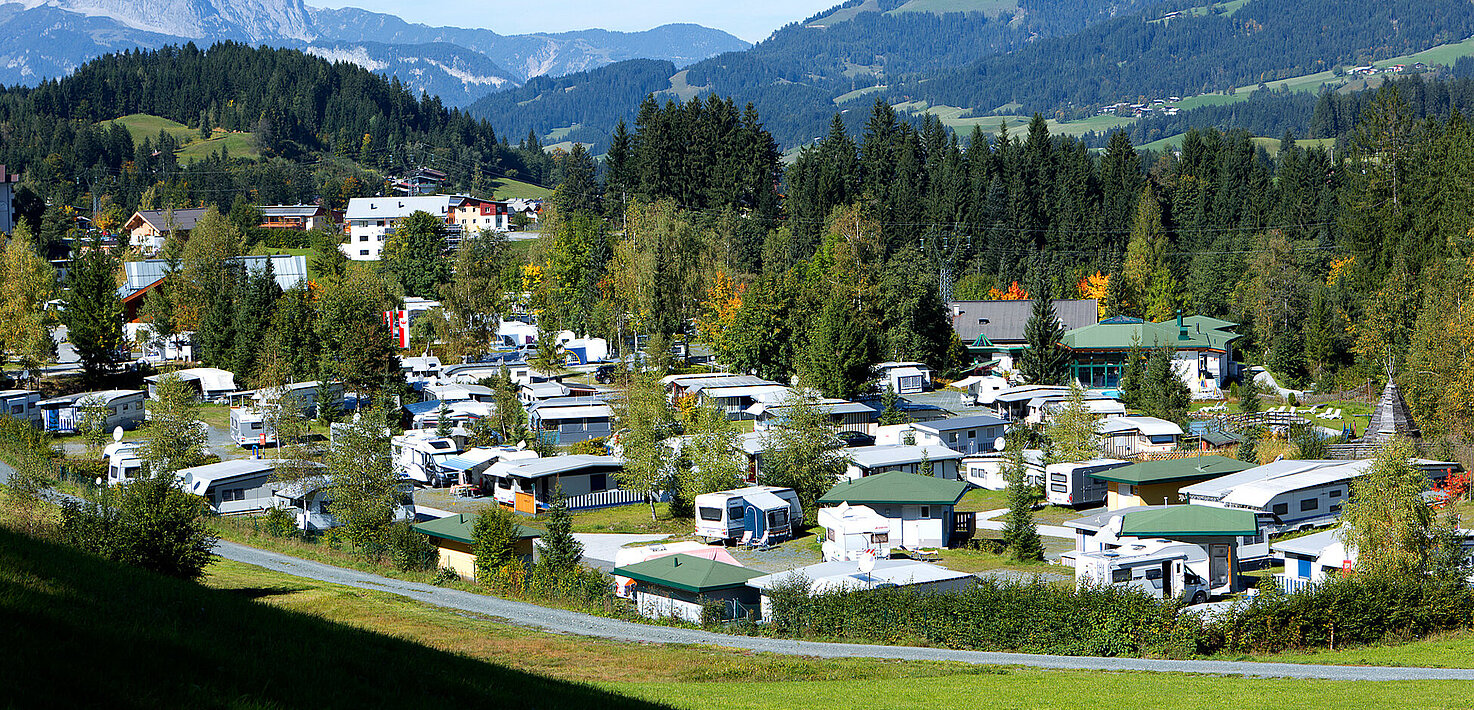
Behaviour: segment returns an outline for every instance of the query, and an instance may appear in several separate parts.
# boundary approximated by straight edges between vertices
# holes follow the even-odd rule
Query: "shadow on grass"
[[[361,710],[366,707],[653,708],[661,706],[580,684],[555,680],[423,646],[404,640],[251,601],[260,596],[290,592],[287,587],[248,590],[244,593],[211,589],[100,560],[76,550],[0,528],[0,687],[3,706],[148,708],[173,707],[253,707]]]
[[[241,588],[233,588],[225,591],[242,598],[253,600],[285,595],[306,591],[311,588],[304,586],[296,586],[278,585],[271,587]]]

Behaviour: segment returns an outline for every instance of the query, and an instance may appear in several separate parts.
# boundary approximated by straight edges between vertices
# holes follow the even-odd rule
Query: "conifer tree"
[[[1071,383],[1069,395],[1064,407],[1053,415],[1046,427],[1045,435],[1053,444],[1049,463],[1084,461],[1097,457],[1101,451],[1101,440],[1098,419],[1085,402],[1085,390],[1077,383]]]
[[[1043,560],[1043,547],[1033,515],[1033,505],[1036,493],[1033,487],[1028,484],[1026,463],[1021,442],[1013,442],[1007,453],[1004,472],[1008,487],[1009,508],[1003,533],[1004,544],[1010,549],[1013,559],[1027,562]]]
[[[63,320],[68,327],[68,338],[75,348],[89,382],[98,383],[121,362],[124,343],[122,328],[123,308],[116,290],[115,276],[118,266],[116,260],[104,250],[99,235],[80,258],[75,259],[69,271]]]
[[[483,508],[477,515],[472,530],[472,548],[475,558],[477,581],[485,584],[490,582],[495,572],[517,562],[516,545],[520,537],[516,514],[506,509],[496,505]]]
[[[1026,323],[1024,335],[1028,346],[1021,355],[1019,361],[1019,374],[1026,383],[1056,385],[1065,383],[1069,373],[1069,353],[1060,342],[1065,331],[1059,320],[1051,299],[1044,294],[1034,299],[1031,316]]]
[[[572,518],[567,507],[567,502],[560,485],[555,485],[546,515],[546,531],[540,540],[541,552],[541,563],[545,565],[557,575],[561,576],[575,570],[582,558],[583,546],[572,534]]]

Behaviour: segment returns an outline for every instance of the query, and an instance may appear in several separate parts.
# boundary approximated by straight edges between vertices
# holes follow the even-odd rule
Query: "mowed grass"
[[[312,591],[293,578],[239,573],[233,583],[211,587],[165,578],[0,528],[0,628],[5,629],[0,678],[7,707],[88,707],[311,708],[357,710],[368,707],[431,707],[650,708],[663,706],[588,685],[519,670],[387,634],[334,621],[328,615],[257,602]],[[229,565],[222,563],[219,574],[230,574]]]
[[[1360,647],[1345,649],[1285,653],[1254,658],[1253,660],[1313,664],[1448,668],[1474,668],[1474,631],[1462,630],[1437,635],[1413,642]],[[1233,657],[1233,661],[1247,657]]]
[[[224,133],[217,131],[214,137],[209,140],[192,143],[179,150],[177,154],[181,162],[186,164],[203,159],[224,149],[233,158],[257,159],[261,156],[253,134],[244,132]]]
[[[1018,10],[1018,0],[911,0],[886,14],[896,14],[908,12],[926,12],[941,14],[953,12],[970,13],[983,13],[994,18],[1003,12]]]
[[[501,200],[518,198],[525,199],[540,199],[548,197],[553,193],[551,189],[509,178],[503,177],[496,180],[493,192],[493,199]]]
[[[171,135],[181,143],[187,143],[198,139],[198,131],[176,121],[158,116],[146,114],[130,114],[111,121],[121,124],[129,133],[135,144],[141,144],[145,138],[151,141],[156,139],[161,130]]]
[[[575,532],[586,533],[660,534],[684,536],[694,534],[694,521],[689,518],[676,518],[671,515],[669,503],[656,503],[653,521],[649,504],[635,504],[573,512],[573,528]]]

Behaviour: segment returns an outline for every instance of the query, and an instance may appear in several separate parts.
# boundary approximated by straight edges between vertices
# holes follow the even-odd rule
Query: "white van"
[[[1208,555],[1199,545],[1154,538],[1114,549],[1080,554],[1076,556],[1076,579],[1078,587],[1107,584],[1137,588],[1158,599],[1183,598],[1193,605],[1207,602],[1210,596]]]
[[[1093,478],[1091,474],[1130,465],[1130,462],[1116,459],[1095,459],[1081,462],[1051,464],[1045,468],[1046,486],[1046,499],[1051,505],[1081,507],[1103,504],[1107,496],[1108,485],[1106,481]]]

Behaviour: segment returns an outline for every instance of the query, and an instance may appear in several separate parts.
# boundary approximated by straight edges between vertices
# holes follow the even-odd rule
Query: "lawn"
[[[656,503],[656,520],[652,521],[650,505],[636,504],[573,512],[573,528],[576,533],[663,534],[686,536],[693,534],[694,524],[691,518],[676,518],[671,515],[668,503]]]
[[[522,199],[541,199],[549,197],[552,193],[551,189],[510,178],[497,178],[493,192],[493,199],[500,200],[524,198]]]
[[[198,131],[178,122],[158,116],[146,114],[132,114],[112,120],[126,128],[135,144],[141,144],[145,138],[151,141],[156,139],[161,130],[167,132],[182,144],[188,143],[198,139]]]
[[[941,14],[954,12],[965,13],[984,13],[991,17],[996,17],[1003,12],[1018,10],[1018,0],[910,0],[887,14],[897,14],[907,12],[926,12]]]
[[[226,133],[217,129],[215,137],[205,141],[197,141],[186,146],[176,153],[183,164],[191,163],[217,153],[224,148],[232,158],[256,159],[260,157],[260,152],[252,133],[238,132]]]
[[[874,93],[882,91],[889,87],[881,85],[879,86],[871,86],[853,90],[835,97],[832,101],[837,105]]]

